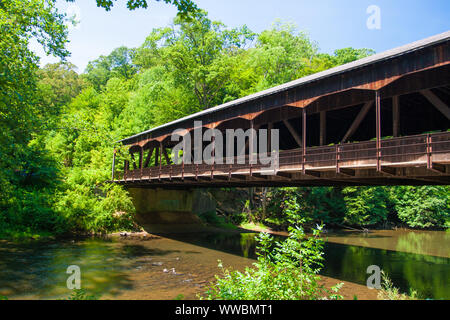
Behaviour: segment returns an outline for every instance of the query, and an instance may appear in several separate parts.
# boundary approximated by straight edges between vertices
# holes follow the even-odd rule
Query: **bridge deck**
[[[381,140],[381,147],[377,149],[376,141],[369,141],[328,146],[306,148],[305,155],[301,149],[281,151],[275,161],[277,169],[272,169],[260,163],[249,164],[249,155],[245,156],[245,163],[238,165],[238,160],[244,160],[235,158],[233,164],[226,164],[228,159],[222,159],[225,164],[187,164],[145,168],[127,171],[115,182],[128,185],[151,187],[164,185],[166,187],[171,185],[180,187],[197,186],[244,186],[311,185],[371,185],[386,184],[390,185],[401,184],[450,184],[450,132],[428,134],[387,139]]]

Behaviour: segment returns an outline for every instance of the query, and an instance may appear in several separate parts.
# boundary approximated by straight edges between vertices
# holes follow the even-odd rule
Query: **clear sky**
[[[336,49],[345,47],[370,48],[380,52],[450,30],[450,1],[444,0],[294,0],[194,0],[200,8],[205,9],[212,20],[219,20],[229,27],[235,27],[246,24],[253,32],[260,32],[270,27],[275,20],[280,19],[285,22],[294,22],[299,30],[307,31],[312,39],[317,42],[322,52],[332,53]],[[69,60],[77,66],[79,73],[83,71],[89,61],[96,59],[99,55],[106,55],[119,46],[136,47],[141,45],[152,29],[169,25],[177,12],[174,7],[152,0],[148,9],[130,11],[125,7],[126,0],[119,0],[109,13],[96,6],[96,0],[78,0],[73,4],[62,0],[58,0],[58,6],[62,12],[76,13],[80,21],[77,27],[71,29],[69,36],[70,40],[68,47],[72,54]],[[367,13],[367,8],[373,4],[380,9],[380,29],[369,29],[366,22],[375,12]],[[41,64],[57,61],[53,58],[47,57],[33,45],[33,49],[41,56]]]

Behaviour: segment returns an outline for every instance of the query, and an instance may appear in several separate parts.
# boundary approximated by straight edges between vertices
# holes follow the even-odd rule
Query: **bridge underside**
[[[354,186],[401,185],[448,185],[450,181],[450,162],[446,153],[447,160],[443,161],[433,162],[428,167],[426,161],[419,160],[401,163],[386,164],[381,167],[381,171],[377,170],[376,165],[371,165],[367,163],[351,164],[344,164],[336,170],[336,166],[322,167],[307,166],[304,171],[302,165],[289,165],[283,166],[275,173],[271,172],[266,169],[242,169],[238,170],[233,168],[227,172],[219,169],[206,168],[194,169],[194,173],[185,173],[184,177],[180,174],[164,174],[154,176],[140,175],[140,171],[136,172],[130,172],[130,177],[125,180],[119,180],[115,182],[134,188],[152,188],[181,189],[193,187],[259,187],[268,186],[272,187],[295,186]]]

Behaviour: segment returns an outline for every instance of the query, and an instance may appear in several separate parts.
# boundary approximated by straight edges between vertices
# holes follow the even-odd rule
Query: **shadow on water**
[[[39,242],[24,243],[20,244],[4,242],[0,242],[0,294],[13,298],[25,298],[56,299],[68,297],[71,293],[66,284],[67,279],[70,275],[65,272],[70,265],[76,265],[80,267],[82,275],[82,287],[92,294],[102,294],[109,291],[113,296],[122,290],[130,290],[134,288],[127,272],[139,264],[132,259],[144,256],[163,256],[179,251],[163,250],[132,244],[124,244],[119,246],[112,241],[101,239],[88,239],[82,241],[52,242],[45,243]]]
[[[333,278],[365,285],[367,280],[370,275],[366,273],[368,266],[377,265],[389,275],[393,282],[402,292],[409,293],[410,288],[416,290],[421,298],[444,299],[450,299],[450,258],[405,252],[354,245],[326,242],[324,248],[325,264],[320,274]],[[198,234],[176,234],[166,235],[172,239],[252,259],[256,258],[256,233],[200,233]],[[419,250],[423,245],[423,239],[432,235],[411,234],[399,239],[390,239],[399,250]],[[360,235],[364,240],[390,238],[388,235]],[[275,238],[284,239],[280,235]],[[351,237],[358,237],[358,235],[351,235]]]

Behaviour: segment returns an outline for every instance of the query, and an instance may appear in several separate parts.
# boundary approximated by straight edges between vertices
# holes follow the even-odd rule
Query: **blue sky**
[[[199,7],[208,11],[211,19],[221,21],[230,28],[246,24],[253,32],[260,32],[270,27],[275,20],[280,19],[285,22],[294,22],[300,30],[308,32],[311,38],[317,42],[322,52],[332,53],[336,49],[345,47],[370,48],[380,52],[450,30],[450,0],[408,1],[404,0],[279,0],[194,0]],[[96,59],[99,55],[106,55],[119,46],[136,47],[141,45],[152,29],[169,25],[177,11],[171,6],[151,0],[149,9],[130,11],[125,8],[125,0],[119,0],[110,12],[96,7],[95,0],[78,0],[73,4],[58,0],[58,5],[61,11],[76,12],[80,20],[79,25],[70,31],[68,49],[73,53],[69,60],[77,66],[79,73],[83,71],[89,61]],[[366,11],[370,5],[379,6],[381,15],[381,29],[368,29],[366,23],[370,15]],[[45,56],[35,45],[31,46],[41,57],[41,65],[50,62],[56,62],[54,58]]]

